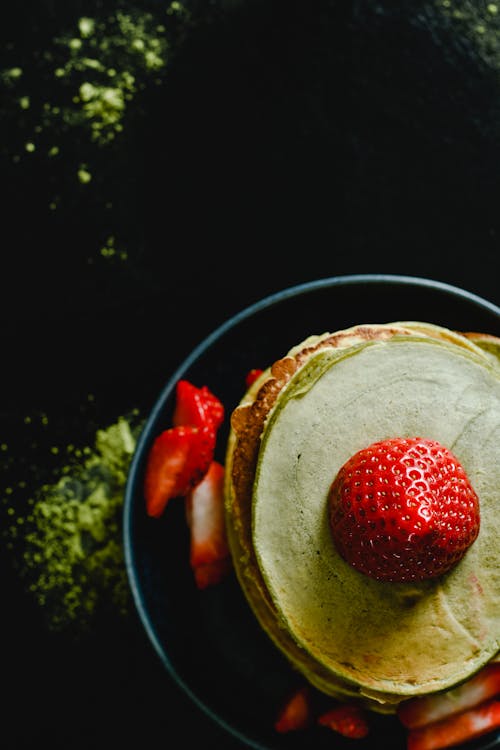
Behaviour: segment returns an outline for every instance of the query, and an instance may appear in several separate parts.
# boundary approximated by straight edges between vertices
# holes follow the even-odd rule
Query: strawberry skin
[[[156,518],[162,515],[169,500],[175,497],[185,496],[203,477],[208,469],[214,453],[216,436],[213,429],[181,425],[165,430],[156,437],[149,452],[145,470],[144,491],[147,514]]]
[[[365,711],[359,705],[350,703],[344,703],[336,706],[320,715],[317,720],[319,724],[335,731],[348,738],[359,739],[366,737],[369,733],[369,726]]]
[[[280,733],[285,733],[305,729],[311,725],[313,720],[312,714],[311,695],[310,690],[308,686],[303,686],[292,693],[286,700],[279,712],[274,724],[275,730]]]
[[[157,436],[148,455],[145,473],[144,486],[147,513],[154,518],[161,516],[169,500],[175,497],[185,497],[189,491],[199,483],[207,472],[214,455],[217,432],[224,419],[224,408],[222,402],[205,386],[198,388],[188,380],[179,380],[176,386],[176,397],[171,427]]]
[[[355,454],[341,467],[331,486],[329,496],[329,514],[332,537],[339,554],[357,570],[380,581],[417,581],[443,575],[459,561],[478,535],[480,523],[479,500],[463,468],[455,456],[437,441],[416,437],[412,438],[393,438],[377,442]]]
[[[251,368],[247,373],[245,377],[245,384],[248,389],[258,378],[262,374],[263,370],[258,368]]]
[[[190,565],[193,570],[197,587],[203,589],[220,582],[231,568],[231,560],[226,533],[224,511],[224,467],[213,459],[203,479],[186,495],[186,518],[190,533]]]
[[[479,705],[430,724],[409,731],[407,737],[407,750],[441,750],[476,738],[492,731],[500,727],[500,699],[492,699]]]
[[[176,386],[176,400],[172,422],[173,426],[184,425],[190,425],[201,428],[211,426],[216,432],[224,420],[224,407],[220,400],[205,385],[200,388],[193,385],[190,381],[184,380],[179,380]]]
[[[397,711],[398,717],[403,725],[410,729],[416,728],[442,719],[451,715],[473,707],[495,696],[500,695],[500,662],[491,662],[484,667],[471,678],[457,687],[447,691],[410,699],[400,704]]]

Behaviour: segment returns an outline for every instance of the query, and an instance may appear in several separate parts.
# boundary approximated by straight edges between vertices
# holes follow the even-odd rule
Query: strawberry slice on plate
[[[366,712],[361,706],[354,703],[340,703],[320,715],[317,720],[319,725],[326,727],[346,737],[354,739],[361,739],[365,737],[369,734],[369,725]]]
[[[312,715],[311,694],[310,690],[308,686],[302,686],[294,691],[285,701],[277,715],[274,725],[275,730],[280,733],[284,733],[308,728],[312,723],[313,719]]]
[[[216,432],[220,426],[224,418],[224,408],[222,403],[210,390],[207,386],[197,387],[189,381],[183,379],[178,381],[176,388],[176,400],[172,422],[173,426],[184,425],[190,425],[198,427],[211,426]]]
[[[199,589],[204,589],[221,581],[231,569],[231,559],[227,540],[224,513],[224,467],[213,459],[203,479],[186,495],[186,518],[190,533],[190,564],[194,574],[196,584]]]
[[[409,699],[400,704],[397,711],[398,718],[405,727],[412,729],[440,720],[448,716],[473,707],[495,696],[500,695],[500,662],[490,662],[472,677],[468,680],[455,688],[442,692]]]
[[[247,373],[245,377],[245,384],[248,389],[257,379],[262,374],[263,370],[259,368],[251,368]]]
[[[217,432],[224,418],[224,405],[210,390],[207,386],[197,387],[188,380],[182,379],[177,382],[172,427],[163,431],[154,441],[147,460],[144,483],[144,491],[147,513],[154,518],[161,516],[169,500],[175,497],[183,497],[199,483],[207,472],[214,455]]]
[[[149,453],[145,471],[144,492],[147,513],[151,516],[158,518],[164,511],[169,500],[175,497],[185,496],[203,477],[207,471],[213,458],[216,438],[215,431],[211,428],[200,428],[188,425],[181,425],[165,430],[156,437]]]
[[[407,738],[407,750],[442,750],[469,741],[486,734],[500,727],[500,699],[493,698],[474,707],[454,714],[445,718],[417,728],[409,730]]]

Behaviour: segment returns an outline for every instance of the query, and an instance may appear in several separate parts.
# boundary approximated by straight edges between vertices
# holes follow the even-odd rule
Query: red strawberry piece
[[[246,373],[245,381],[246,387],[249,388],[262,373],[263,371],[262,369],[254,368],[250,370],[249,370],[247,374]]]
[[[457,687],[443,692],[425,695],[421,697],[412,698],[400,704],[397,711],[398,716],[403,725],[411,729],[428,724],[477,705],[488,699],[500,694],[500,663],[489,663],[471,678]]]
[[[312,723],[313,719],[312,715],[311,694],[308,686],[304,686],[295,690],[291,695],[287,697],[276,718],[274,725],[275,730],[280,733],[284,733],[308,728]]]
[[[437,441],[416,437],[381,440],[357,452],[340,469],[331,486],[329,496],[330,526],[334,543],[340,555],[357,570],[380,581],[414,581],[432,578],[446,573],[461,559],[478,534],[480,524],[479,501],[462,466],[454,455]]]
[[[439,750],[460,744],[471,740],[488,733],[500,727],[500,700],[492,699],[479,705],[446,718],[409,731],[407,737],[407,750]]]
[[[145,470],[144,491],[147,512],[150,516],[159,517],[163,512],[169,500],[175,497],[185,496],[205,475],[213,458],[215,447],[215,431],[211,428],[200,429],[192,426],[176,426],[166,430],[156,437],[149,452]]]
[[[369,733],[369,725],[366,712],[361,706],[353,703],[344,703],[338,705],[323,713],[319,716],[317,720],[319,724],[337,732],[346,737],[357,739],[365,738]]]
[[[186,496],[186,517],[190,532],[190,565],[193,570],[197,587],[203,589],[220,582],[224,578],[231,568],[231,561],[227,539],[224,514],[224,467],[216,461],[212,461],[208,470],[201,482],[196,485]]]
[[[174,426],[183,425],[190,425],[198,427],[212,426],[216,432],[220,426],[224,418],[224,409],[223,405],[217,397],[209,390],[207,386],[197,387],[187,380],[179,380],[176,386],[176,400],[172,422]]]

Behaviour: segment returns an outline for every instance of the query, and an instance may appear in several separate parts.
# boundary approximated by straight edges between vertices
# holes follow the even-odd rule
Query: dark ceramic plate
[[[159,520],[146,516],[142,489],[145,461],[154,437],[171,424],[175,383],[183,376],[199,386],[205,384],[225,403],[226,419],[219,435],[217,460],[224,461],[224,447],[228,432],[229,415],[243,394],[245,374],[252,368],[264,368],[309,334],[343,328],[358,323],[412,319],[437,323],[458,330],[473,330],[500,335],[500,307],[464,290],[434,280],[392,275],[356,275],[322,279],[296,286],[270,296],[235,315],[203,341],[175,371],[160,394],[140,436],[127,483],[124,512],[124,543],[129,580],[138,612],[147,633],[164,666],[180,687],[203,711],[245,747],[267,750],[305,747],[332,748],[332,732],[319,727],[302,732],[279,735],[272,728],[278,706],[298,679],[258,626],[233,576],[206,591],[196,591],[188,562],[188,536],[183,504],[172,502]],[[356,749],[384,746],[385,750],[404,750],[405,734],[396,718],[374,715],[374,728],[368,740],[355,740]],[[500,747],[500,733],[496,732],[467,745],[474,750]],[[353,741],[335,735],[335,748],[354,750]]]

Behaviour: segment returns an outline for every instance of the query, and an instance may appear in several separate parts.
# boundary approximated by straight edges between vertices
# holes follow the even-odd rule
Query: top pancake
[[[279,648],[319,688],[334,695],[363,695],[377,703],[391,705],[403,697],[442,688],[466,677],[499,650],[494,604],[499,594],[492,506],[499,499],[489,464],[497,450],[500,419],[500,385],[493,360],[474,340],[431,324],[409,322],[363,326],[307,339],[261,376],[234,412],[227,456],[226,508],[229,538],[241,586],[261,623]],[[335,554],[326,521],[325,505],[328,488],[339,466],[355,451],[378,439],[399,434],[431,436],[454,449],[476,487],[482,504],[481,533],[464,562],[439,584],[380,584],[354,571]],[[431,650],[437,657],[428,659],[429,639],[440,648]]]

